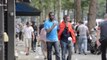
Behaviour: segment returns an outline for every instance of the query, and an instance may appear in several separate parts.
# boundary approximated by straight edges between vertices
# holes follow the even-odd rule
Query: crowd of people
[[[56,57],[56,60],[72,60],[73,51],[75,53],[87,55],[87,51],[90,50],[91,50],[91,53],[96,53],[96,52],[98,49],[99,53],[98,51],[97,53],[100,54],[102,50],[103,51],[102,54],[102,60],[106,60],[105,56],[107,55],[104,54],[106,50],[105,49],[106,45],[107,46],[106,36],[104,37],[105,34],[104,33],[106,29],[105,24],[106,26],[106,23],[102,24],[99,27],[101,28],[96,27],[91,30],[91,33],[90,33],[88,28],[86,24],[85,25],[83,21],[81,21],[74,25],[71,24],[70,16],[66,15],[63,17],[63,21],[59,23],[57,22],[59,21],[55,20],[55,17],[53,12],[50,12],[49,14],[49,18],[46,20],[45,20],[43,24],[41,24],[39,29],[38,30],[36,25],[32,22],[27,22],[25,26],[23,26],[23,30],[21,25],[17,25],[16,28],[16,38],[25,41],[25,47],[26,55],[29,55],[29,51],[32,50],[34,53],[36,50],[36,44],[37,46],[36,42],[39,41],[41,43],[41,47],[44,57],[44,59],[51,60],[52,60],[52,51]],[[98,34],[100,33],[99,32],[99,31],[100,29],[102,34]],[[103,32],[102,30],[105,28],[105,29]],[[107,19],[107,16],[104,17]],[[99,38],[100,37],[100,35],[102,39]],[[101,48],[99,48],[100,46],[101,45]],[[36,31],[40,30],[39,31],[39,32]],[[100,39],[100,41],[99,43],[99,39]],[[101,42],[101,44],[100,43]]]

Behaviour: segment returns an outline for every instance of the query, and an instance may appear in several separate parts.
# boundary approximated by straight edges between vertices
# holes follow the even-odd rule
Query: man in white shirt
[[[25,44],[26,51],[26,55],[29,55],[29,51],[31,47],[31,42],[33,38],[34,41],[34,30],[29,21],[28,23],[27,21],[26,26],[23,31],[24,32]]]

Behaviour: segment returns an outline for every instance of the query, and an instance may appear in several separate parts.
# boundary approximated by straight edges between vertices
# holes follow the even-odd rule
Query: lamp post
[[[4,26],[4,13],[3,4],[3,0],[0,0],[0,60],[4,60],[4,47],[3,38]]]
[[[15,0],[7,0],[7,32],[9,37],[8,46],[8,60],[14,60],[15,58],[14,50],[14,46],[15,34],[15,27],[14,29],[15,23]]]

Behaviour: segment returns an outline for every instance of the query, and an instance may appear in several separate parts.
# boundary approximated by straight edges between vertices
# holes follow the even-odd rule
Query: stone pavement
[[[30,55],[26,56],[24,50],[24,42],[20,41],[16,44],[18,45],[14,48],[17,50],[18,54],[18,56],[16,60],[44,60],[44,58],[42,54],[41,49],[42,48],[38,47],[37,48],[36,52],[30,51]],[[101,60],[100,55],[96,55],[90,54],[88,51],[88,55],[86,55],[80,54],[82,55],[77,54],[73,54],[72,60]],[[53,54],[53,60],[55,60],[55,56]]]

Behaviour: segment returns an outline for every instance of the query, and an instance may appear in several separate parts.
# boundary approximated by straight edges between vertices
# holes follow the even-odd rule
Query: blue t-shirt
[[[47,33],[46,37],[48,41],[53,42],[58,41],[58,37],[57,32],[58,26],[54,27],[52,31],[48,33]],[[52,27],[54,23],[49,20],[46,20],[44,24],[44,27],[46,30],[51,28]],[[55,22],[57,22],[56,20]]]

